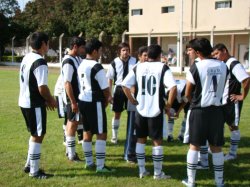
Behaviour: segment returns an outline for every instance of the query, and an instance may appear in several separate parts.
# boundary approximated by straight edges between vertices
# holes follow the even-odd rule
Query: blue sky
[[[23,10],[25,6],[25,4],[29,1],[31,0],[17,0],[21,10]]]

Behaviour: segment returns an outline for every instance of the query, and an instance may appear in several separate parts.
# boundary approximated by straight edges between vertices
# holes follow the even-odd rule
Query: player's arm
[[[109,103],[109,98],[111,97],[110,94],[111,96],[109,88],[107,88],[103,90],[104,97],[105,99],[105,103],[104,101],[105,109],[107,107]]]
[[[241,84],[242,86],[242,93],[240,95],[232,94],[230,96],[230,100],[234,102],[241,101],[243,101],[246,97],[248,95],[250,84],[250,77],[249,77],[245,79],[244,79]]]
[[[130,102],[134,105],[138,105],[138,104],[137,100],[133,97],[131,93],[131,89],[127,87],[123,86],[122,87],[124,92]]]
[[[192,94],[193,84],[191,82],[187,81],[186,86],[185,92],[185,96],[184,96],[186,100],[186,101],[190,102],[192,97],[191,92]]]
[[[49,89],[47,85],[42,85],[38,87],[39,92],[44,99],[45,99],[47,107],[50,110],[54,110],[55,107],[56,109],[57,105],[56,100],[54,98],[51,94]]]
[[[109,103],[113,104],[112,90],[113,79],[112,81],[112,79],[108,79],[109,91],[110,94],[108,99]]]
[[[177,93],[177,87],[176,85],[172,87],[169,91],[169,95],[167,101],[165,103],[165,109],[168,116],[169,118],[170,116],[170,108],[171,108],[174,101],[176,97]]]
[[[72,82],[66,81],[64,84],[65,90],[69,99],[71,103],[72,112],[76,113],[78,112],[78,108],[76,100],[73,93],[73,89],[71,83]]]

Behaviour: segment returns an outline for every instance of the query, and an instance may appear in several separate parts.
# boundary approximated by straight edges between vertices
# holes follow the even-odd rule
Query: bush
[[[12,56],[2,56],[1,59],[1,61],[6,62],[12,62]],[[23,56],[13,56],[13,61],[16,62],[21,63],[21,62],[23,58]]]
[[[58,62],[59,61],[57,56],[45,56],[45,60],[48,62]]]

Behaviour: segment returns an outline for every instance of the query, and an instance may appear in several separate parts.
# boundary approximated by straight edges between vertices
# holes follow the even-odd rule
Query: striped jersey
[[[104,89],[108,88],[108,82],[105,73],[105,71],[102,65],[96,61],[87,59],[84,59],[80,65],[78,69],[78,75],[80,83],[80,90],[79,99],[82,101],[90,102],[97,101],[104,101],[104,97],[103,92]]]
[[[66,82],[70,82],[71,83],[74,96],[75,100],[78,101],[78,96],[80,91],[79,90],[79,82],[78,78],[77,71],[78,68],[80,63],[81,63],[78,59],[78,58],[68,55],[65,55],[62,61],[62,66],[61,75],[62,73],[63,86]],[[69,98],[64,88],[64,101],[66,104],[71,102],[70,101]]]
[[[22,61],[20,66],[19,81],[20,87],[19,102],[19,106],[23,108],[31,108],[45,106],[45,101],[43,97],[41,95],[38,88],[43,85],[47,85],[48,83],[48,68],[47,63],[40,54],[33,52],[26,54]]]
[[[160,114],[164,107],[164,86],[170,89],[177,84],[176,83],[171,71],[168,66],[161,62],[145,62],[139,64],[133,68],[133,71],[130,71],[126,78],[124,80],[122,85],[130,89],[135,84],[137,89],[136,93],[137,93],[136,99],[139,103],[136,107],[137,111],[144,117],[154,117]]]
[[[194,86],[192,97],[190,104],[190,108],[206,107],[211,106],[218,106],[222,105],[222,98],[225,85],[227,79],[227,75],[228,73],[226,65],[222,62],[218,60],[212,59],[206,59],[199,61],[191,65],[190,69],[187,73],[187,78],[186,76],[187,81],[191,82]]]
[[[232,102],[229,97],[232,94],[240,94],[241,92],[241,82],[246,79],[250,77],[249,76],[246,71],[242,65],[238,60],[233,57],[232,57],[227,60],[226,64],[228,68],[229,72],[229,78],[226,83],[225,89],[223,95],[223,104],[225,104],[231,102]]]
[[[109,79],[114,80],[114,84],[118,86],[121,85],[122,82],[127,75],[128,73],[133,67],[136,63],[136,59],[135,58],[130,56],[127,62],[122,61],[119,57],[115,58],[111,63],[107,72],[106,77]]]

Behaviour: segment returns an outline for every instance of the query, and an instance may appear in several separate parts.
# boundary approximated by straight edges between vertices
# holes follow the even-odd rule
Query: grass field
[[[181,143],[176,140],[171,143],[164,142],[164,161],[163,168],[166,173],[173,177],[169,180],[154,181],[152,176],[140,180],[138,177],[138,169],[135,165],[127,164],[123,159],[123,148],[125,136],[126,122],[126,112],[122,114],[121,126],[119,130],[119,141],[118,145],[114,145],[110,144],[110,132],[108,137],[106,164],[118,170],[115,174],[97,174],[93,171],[88,171],[83,168],[84,163],[72,163],[68,162],[65,156],[65,148],[62,143],[62,126],[63,120],[58,118],[56,112],[48,112],[47,133],[44,140],[40,165],[44,169],[49,173],[56,175],[48,180],[40,180],[30,179],[22,170],[26,159],[27,153],[29,134],[26,129],[25,124],[18,105],[19,84],[18,81],[18,68],[10,68],[0,67],[0,81],[1,85],[0,92],[0,135],[1,139],[0,144],[0,186],[75,186],[90,186],[94,187],[101,186],[110,186],[135,187],[171,186],[175,187],[182,186],[181,180],[186,177],[186,154],[189,147]],[[225,163],[224,172],[226,186],[250,186],[250,111],[250,102],[249,95],[244,104],[241,120],[241,135],[242,137],[238,154],[238,160]],[[214,186],[212,163],[210,161],[210,170],[197,171],[197,182],[198,186]],[[146,158],[148,170],[153,174],[153,166],[151,156],[152,151],[150,142],[149,140],[146,149]],[[50,70],[49,79],[49,86],[52,92],[58,75],[59,70]],[[224,152],[227,152],[229,147],[229,131],[225,127],[225,133],[226,143],[224,147]],[[111,123],[112,113],[109,106],[107,109],[108,121],[108,129],[111,130]],[[176,138],[180,127],[181,119],[176,121],[174,134]],[[77,144],[77,151],[82,159],[83,155],[81,146]]]

